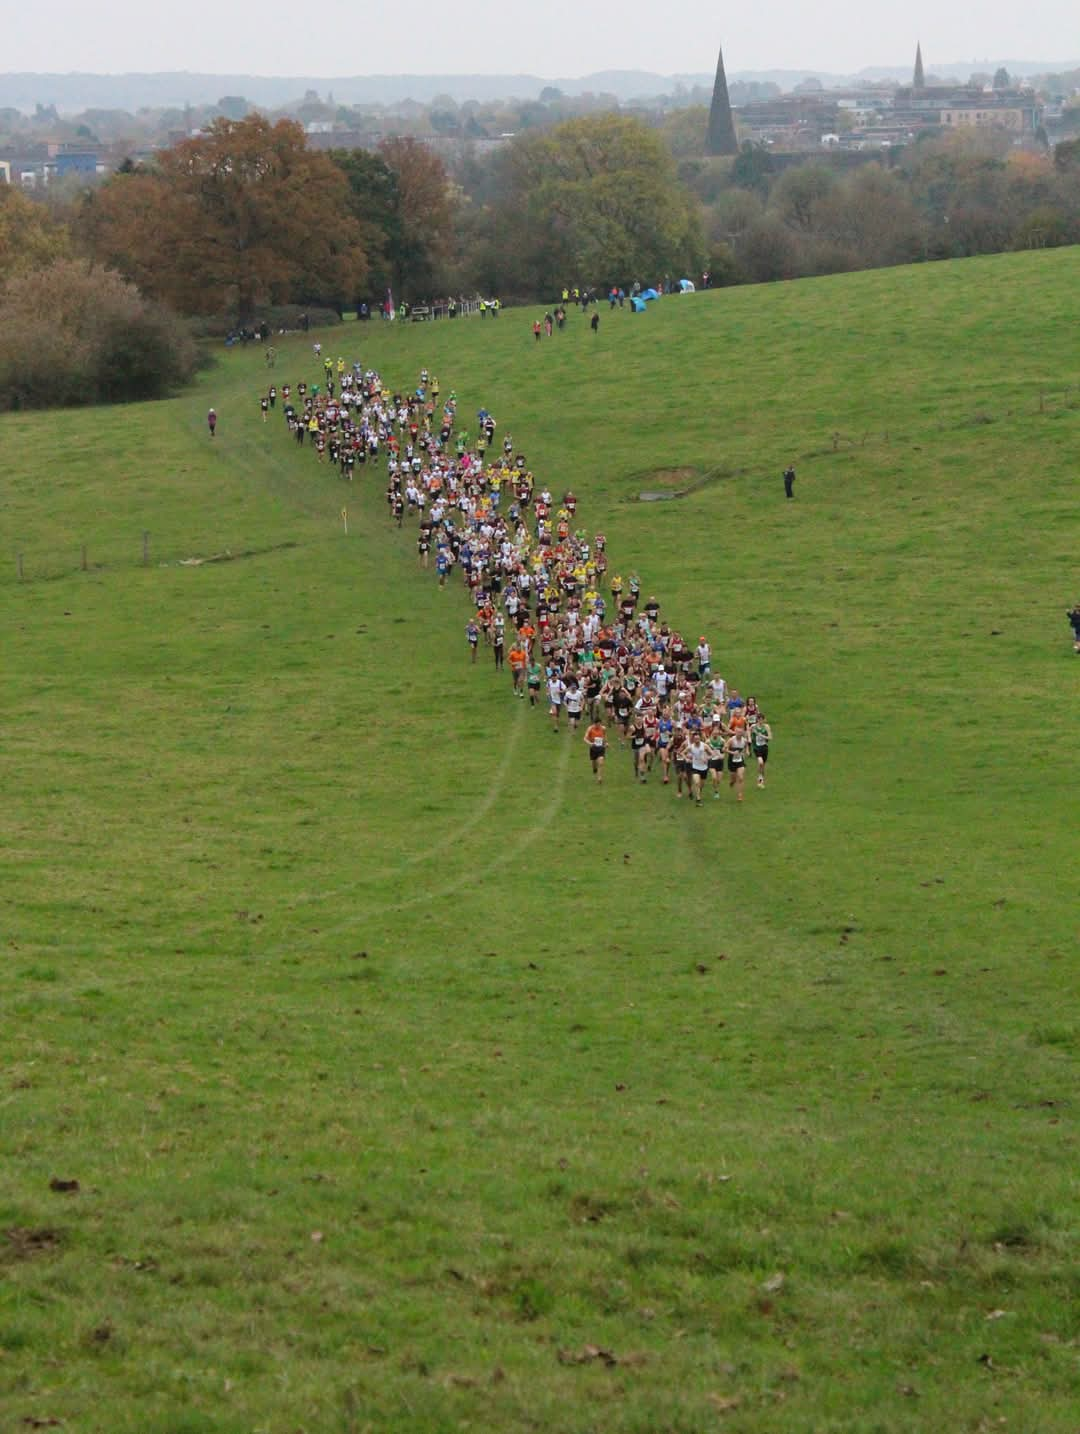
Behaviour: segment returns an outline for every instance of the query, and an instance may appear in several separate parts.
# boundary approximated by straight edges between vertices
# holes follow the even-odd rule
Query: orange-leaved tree
[[[241,322],[249,320],[258,303],[350,299],[365,280],[367,265],[359,227],[349,212],[349,189],[343,174],[326,155],[308,149],[302,127],[291,121],[270,122],[261,115],[237,121],[220,118],[204,133],[161,152],[151,170],[118,175],[86,201],[81,227],[83,240],[94,257],[116,267],[150,293],[186,313],[234,313]]]
[[[456,196],[441,158],[421,142],[412,137],[390,137],[380,144],[379,153],[396,178],[398,232],[390,252],[395,282],[409,290],[408,297],[430,296],[432,287],[440,278],[440,268],[452,248]]]

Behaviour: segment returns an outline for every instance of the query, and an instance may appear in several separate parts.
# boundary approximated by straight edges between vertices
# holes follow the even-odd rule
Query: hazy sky
[[[3,71],[100,72],[178,70],[275,75],[526,72],[547,77],[580,75],[604,68],[649,69],[666,73],[711,70],[721,41],[728,70],[807,67],[838,71],[908,62],[920,38],[929,71],[937,63],[968,59],[1073,60],[1080,58],[1080,4],[1075,0],[1031,0],[1021,5],[995,0],[972,6],[921,0],[875,5],[863,0],[781,0],[723,11],[708,0],[673,0],[657,9],[638,0],[457,0],[381,4],[366,0],[191,0],[149,6],[129,0],[92,5],[83,0],[0,0],[3,39],[0,66]]]

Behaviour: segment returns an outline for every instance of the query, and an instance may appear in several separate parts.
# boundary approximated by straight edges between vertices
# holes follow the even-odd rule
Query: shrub
[[[196,348],[180,323],[163,307],[144,298],[135,287],[111,271],[72,260],[60,260],[48,266],[9,280],[0,292],[5,321],[0,333],[0,409],[62,406],[160,397],[191,376],[195,368]]]

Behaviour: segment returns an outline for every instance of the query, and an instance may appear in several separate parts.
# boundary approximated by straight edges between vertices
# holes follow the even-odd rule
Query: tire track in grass
[[[485,820],[505,790],[526,722],[528,707],[524,704],[515,704],[516,713],[503,746],[502,755],[484,796],[465,823],[413,856],[406,856],[396,863],[384,866],[370,874],[373,881],[385,881],[403,873],[420,863],[429,862],[460,842]],[[308,909],[354,890],[354,883],[343,883],[336,886],[298,896],[284,909],[284,913]],[[86,942],[73,943],[37,943],[41,953],[85,954],[89,950]],[[225,929],[223,921],[184,931],[182,941],[198,943]],[[174,932],[138,941],[138,950],[154,950],[177,945],[178,935]],[[293,942],[289,941],[267,948],[260,954],[274,958],[292,948]],[[412,906],[444,892],[426,892],[408,903]],[[323,934],[332,934],[346,928],[356,917],[351,917]],[[459,890],[466,880],[462,877],[449,884],[448,890]],[[371,910],[373,914],[394,908],[395,902]],[[560,794],[565,781],[564,769],[558,781]]]
[[[429,861],[458,843],[487,817],[504,790],[520,740],[526,718],[526,706],[519,706],[509,734],[503,745],[502,757],[483,798],[466,821],[433,845],[425,847],[415,855],[403,857],[400,861],[369,873],[372,880],[385,880],[399,874],[420,863]],[[291,909],[314,904],[352,890],[351,882],[296,898]]]
[[[502,860],[512,863],[549,829],[563,803],[571,757],[572,735],[568,733],[556,770],[550,797],[534,821],[502,855]],[[457,894],[472,878],[463,875],[434,888],[425,888],[422,892],[403,900],[393,900],[364,908],[363,917],[351,916],[334,926],[320,932],[320,936],[336,936],[355,924],[358,919],[365,919],[406,910]],[[275,949],[267,955],[280,954]]]

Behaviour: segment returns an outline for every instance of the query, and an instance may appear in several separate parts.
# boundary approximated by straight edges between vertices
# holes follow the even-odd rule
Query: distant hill
[[[89,108],[160,108],[212,104],[224,95],[241,95],[259,106],[277,107],[300,98],[308,90],[331,95],[340,103],[392,104],[409,99],[423,103],[445,94],[458,101],[534,98],[548,85],[574,95],[589,91],[614,94],[621,100],[671,91],[677,82],[670,77],[639,71],[610,71],[570,79],[551,79],[529,74],[491,75],[390,75],[345,77],[224,75],[187,72],[133,73],[119,75],[18,73],[0,75],[0,104],[31,113],[37,104],[54,105],[60,112],[73,113]],[[711,74],[684,78],[684,83],[712,84]]]
[[[713,71],[670,75],[638,70],[608,70],[577,77],[549,79],[529,74],[479,75],[381,75],[326,78],[309,76],[277,77],[176,72],[105,74],[78,73],[56,74],[23,72],[0,74],[0,106],[32,113],[36,105],[54,105],[61,113],[74,113],[90,108],[137,109],[212,104],[225,95],[241,95],[259,106],[274,108],[298,99],[308,90],[331,94],[341,103],[393,104],[409,99],[423,103],[445,94],[458,101],[533,98],[549,85],[573,96],[586,92],[612,94],[621,101],[670,93],[679,87],[712,86]],[[786,89],[812,77],[826,86],[893,77],[903,81],[910,75],[911,60],[893,67],[868,67],[855,74],[844,75],[814,70],[729,70],[729,79],[775,83]],[[931,62],[927,68],[936,75],[966,77],[975,70],[992,71],[1002,64],[1012,73],[1024,76],[1072,68],[1080,62],[985,61]]]

